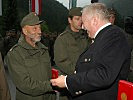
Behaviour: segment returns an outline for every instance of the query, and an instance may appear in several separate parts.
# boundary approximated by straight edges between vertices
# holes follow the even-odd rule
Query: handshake
[[[61,88],[65,88],[66,87],[65,83],[66,79],[66,78],[67,77],[62,75],[58,76],[59,74],[58,70],[57,70],[53,68],[52,69],[52,79],[49,81],[51,82],[53,86],[57,86]]]

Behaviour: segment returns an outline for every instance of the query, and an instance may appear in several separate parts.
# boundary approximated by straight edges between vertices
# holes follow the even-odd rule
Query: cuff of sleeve
[[[65,77],[65,85],[67,89],[68,89],[66,81],[67,75]]]

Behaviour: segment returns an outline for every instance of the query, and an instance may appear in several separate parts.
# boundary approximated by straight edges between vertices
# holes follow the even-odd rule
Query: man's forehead
[[[27,25],[22,28],[27,29],[31,29],[36,27],[40,27],[40,24],[36,25],[32,25],[34,26],[28,25]]]
[[[35,25],[26,25],[26,27],[36,27],[41,25],[39,24]]]
[[[73,16],[73,18],[81,18],[81,16]]]

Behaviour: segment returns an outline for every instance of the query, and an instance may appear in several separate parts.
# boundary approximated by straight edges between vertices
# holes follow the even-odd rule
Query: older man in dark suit
[[[84,27],[86,28],[90,37],[95,39],[91,45],[85,52],[81,54],[77,62],[76,67],[76,74],[65,76],[60,76],[59,78],[51,80],[52,84],[52,85],[62,87],[60,88],[67,87],[74,99],[77,100],[117,100],[118,81],[122,79],[122,80],[126,80],[127,78],[128,73],[130,64],[130,49],[124,35],[124,31],[120,28],[111,24],[108,19],[109,15],[108,11],[105,5],[101,3],[94,3],[88,6],[87,6],[83,9],[82,18]]]

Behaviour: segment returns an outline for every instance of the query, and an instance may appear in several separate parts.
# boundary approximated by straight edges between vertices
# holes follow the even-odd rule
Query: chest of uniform
[[[30,52],[30,50],[24,50],[24,54],[23,52],[22,56],[23,54],[22,58],[23,56],[23,61],[22,62],[24,63],[25,67],[29,73],[30,74],[37,78],[41,76],[42,75],[46,74],[45,77],[47,74],[48,73],[50,73],[50,59],[48,55],[48,52],[46,51],[42,52],[38,50],[39,51],[34,51]],[[46,71],[46,73],[44,73],[45,69]]]
[[[37,52],[34,54],[30,54],[32,53],[29,54],[28,52],[26,56],[25,54],[24,61],[25,65],[28,67],[34,67],[34,65],[36,69],[36,66],[41,66],[39,67],[44,66],[45,66],[45,65],[50,63],[50,59],[48,55],[48,53],[44,52],[45,53]]]
[[[77,41],[74,37],[70,36],[69,35],[69,39],[68,37],[66,43],[67,48],[66,49],[71,52],[81,52],[85,49],[86,45],[85,41],[82,39],[78,39]]]

